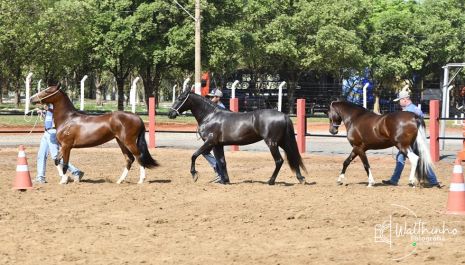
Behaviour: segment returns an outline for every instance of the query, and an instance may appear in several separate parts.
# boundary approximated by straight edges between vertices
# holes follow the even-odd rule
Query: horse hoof
[[[63,175],[61,178],[60,182],[58,183],[62,185],[69,183],[68,182],[68,176],[67,175]]]
[[[198,174],[197,173],[193,173],[192,176],[193,182],[195,183],[198,179]]]
[[[341,185],[345,184],[341,181],[337,181],[337,185],[341,186]]]
[[[303,179],[298,179],[299,183],[301,184],[305,184],[306,182],[305,178],[301,178]]]
[[[275,185],[275,184],[274,180],[273,182],[269,181],[268,184],[271,185]]]

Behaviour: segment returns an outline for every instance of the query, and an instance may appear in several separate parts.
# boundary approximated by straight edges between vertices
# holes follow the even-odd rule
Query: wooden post
[[[297,133],[296,131],[297,137],[297,142],[298,148],[300,153],[305,153],[306,151],[305,135],[306,133],[306,124],[305,103],[305,99],[297,99]]]
[[[154,148],[156,147],[155,142],[155,98],[153,97],[149,97],[149,148]]]
[[[238,98],[231,98],[230,101],[230,110],[233,112],[238,112],[239,110]],[[231,151],[239,151],[239,146],[235,145],[232,145],[231,147]]]
[[[439,138],[438,140],[439,134],[439,100],[431,100],[430,103],[430,126],[429,124],[430,132],[430,153],[432,161],[435,162],[439,161]]]

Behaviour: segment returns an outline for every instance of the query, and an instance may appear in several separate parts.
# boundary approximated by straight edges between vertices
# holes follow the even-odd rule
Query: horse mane
[[[213,107],[214,109],[218,108],[218,105],[213,103],[210,99],[209,101],[208,99],[193,92],[190,92],[191,96],[194,96],[198,98],[203,102],[209,106]]]
[[[79,111],[77,110],[69,97],[60,87],[58,93],[62,95],[63,99],[62,100],[71,110],[82,114],[86,114],[85,112]]]
[[[374,114],[375,113],[371,111],[367,109],[366,109],[362,106],[356,104],[352,102],[347,101],[343,100],[345,101],[337,101],[333,103],[337,103],[336,102],[342,103],[347,106],[363,112],[369,112]]]

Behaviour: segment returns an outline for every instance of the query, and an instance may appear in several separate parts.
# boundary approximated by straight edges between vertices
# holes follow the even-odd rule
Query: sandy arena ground
[[[114,184],[122,171],[124,159],[118,148],[73,149],[71,155],[72,162],[86,172],[83,182],[78,184],[59,185],[55,167],[49,159],[47,174],[48,184],[34,186],[33,190],[22,192],[11,190],[15,175],[17,148],[1,148],[0,211],[0,264],[394,264],[465,264],[465,217],[445,215],[448,192],[448,186],[441,190],[406,187],[409,165],[407,165],[399,187],[377,186],[373,188],[366,188],[366,176],[359,158],[350,166],[347,173],[347,185],[337,186],[335,182],[345,157],[336,156],[304,155],[304,162],[308,170],[307,179],[308,185],[300,185],[285,163],[274,187],[265,184],[275,166],[269,152],[226,152],[232,184],[226,186],[209,183],[214,174],[201,156],[196,164],[200,175],[198,183],[193,183],[189,173],[190,157],[193,151],[161,148],[151,151],[162,166],[147,172],[146,183],[137,186],[139,167],[135,166],[130,172],[128,182],[120,185]],[[392,156],[380,157],[369,157],[375,179],[380,182],[392,173],[394,162]],[[424,231],[421,239],[396,234],[395,229],[405,225],[412,228],[419,220],[429,229],[447,231],[433,240],[430,231]],[[446,186],[452,173],[453,164],[442,161],[437,164],[436,172]],[[31,147],[26,150],[31,176],[35,177],[37,148]],[[386,224],[390,219],[391,229],[384,230],[384,237],[390,244],[377,242],[381,238],[375,227],[379,224]]]

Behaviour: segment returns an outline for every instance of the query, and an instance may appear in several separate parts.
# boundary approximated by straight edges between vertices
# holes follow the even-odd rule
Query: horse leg
[[[271,177],[268,182],[269,185],[274,185],[275,183],[276,178],[284,161],[279,151],[277,144],[269,143],[268,146],[275,161],[275,169]]]
[[[375,183],[375,181],[371,172],[367,157],[365,151],[361,150],[360,150],[358,154],[360,157],[364,165],[365,171],[367,172],[368,178],[368,186],[366,187],[372,187]]]
[[[223,183],[224,184],[228,184],[230,183],[229,176],[227,170],[225,157],[224,152],[224,146],[215,146],[213,149],[214,155],[217,163],[219,174]]]
[[[191,168],[190,172],[192,176],[194,182],[196,182],[198,178],[197,172],[195,169],[195,162],[198,156],[199,156],[208,150],[211,150],[212,148],[211,140],[209,139],[207,139],[204,143],[198,150],[194,152],[191,158]]]
[[[411,168],[409,178],[409,184],[413,185],[414,186],[416,181],[415,180],[415,172],[418,164],[419,156],[414,153],[410,150],[408,150],[407,155],[411,164]]]
[[[129,154],[127,154],[133,158],[132,161],[134,161],[134,156],[136,157],[140,157],[141,155],[141,153],[138,148],[136,144],[136,141],[130,143],[126,143],[127,148],[129,152]],[[142,184],[144,181],[146,175],[145,170],[145,168],[141,163],[139,159],[140,172],[138,184]]]
[[[58,160],[58,165],[56,165],[61,178],[59,183],[62,184],[67,184],[68,182],[68,177],[66,174],[68,168],[68,164],[70,155],[70,149],[67,145],[63,145],[60,150],[56,160],[55,159],[55,164],[56,164]],[[61,155],[63,160],[63,164],[60,163],[61,160],[60,155]]]
[[[340,185],[342,185],[344,181],[345,175],[346,170],[347,168],[350,164],[357,156],[357,155],[352,149],[352,151],[345,161],[343,163],[343,167],[339,176],[337,180],[337,183]]]
[[[116,139],[116,140],[125,158],[127,163],[125,169],[124,167],[123,172],[116,183],[119,184],[121,184],[126,178],[131,167],[131,166],[135,159],[134,157],[127,147],[117,138]]]

